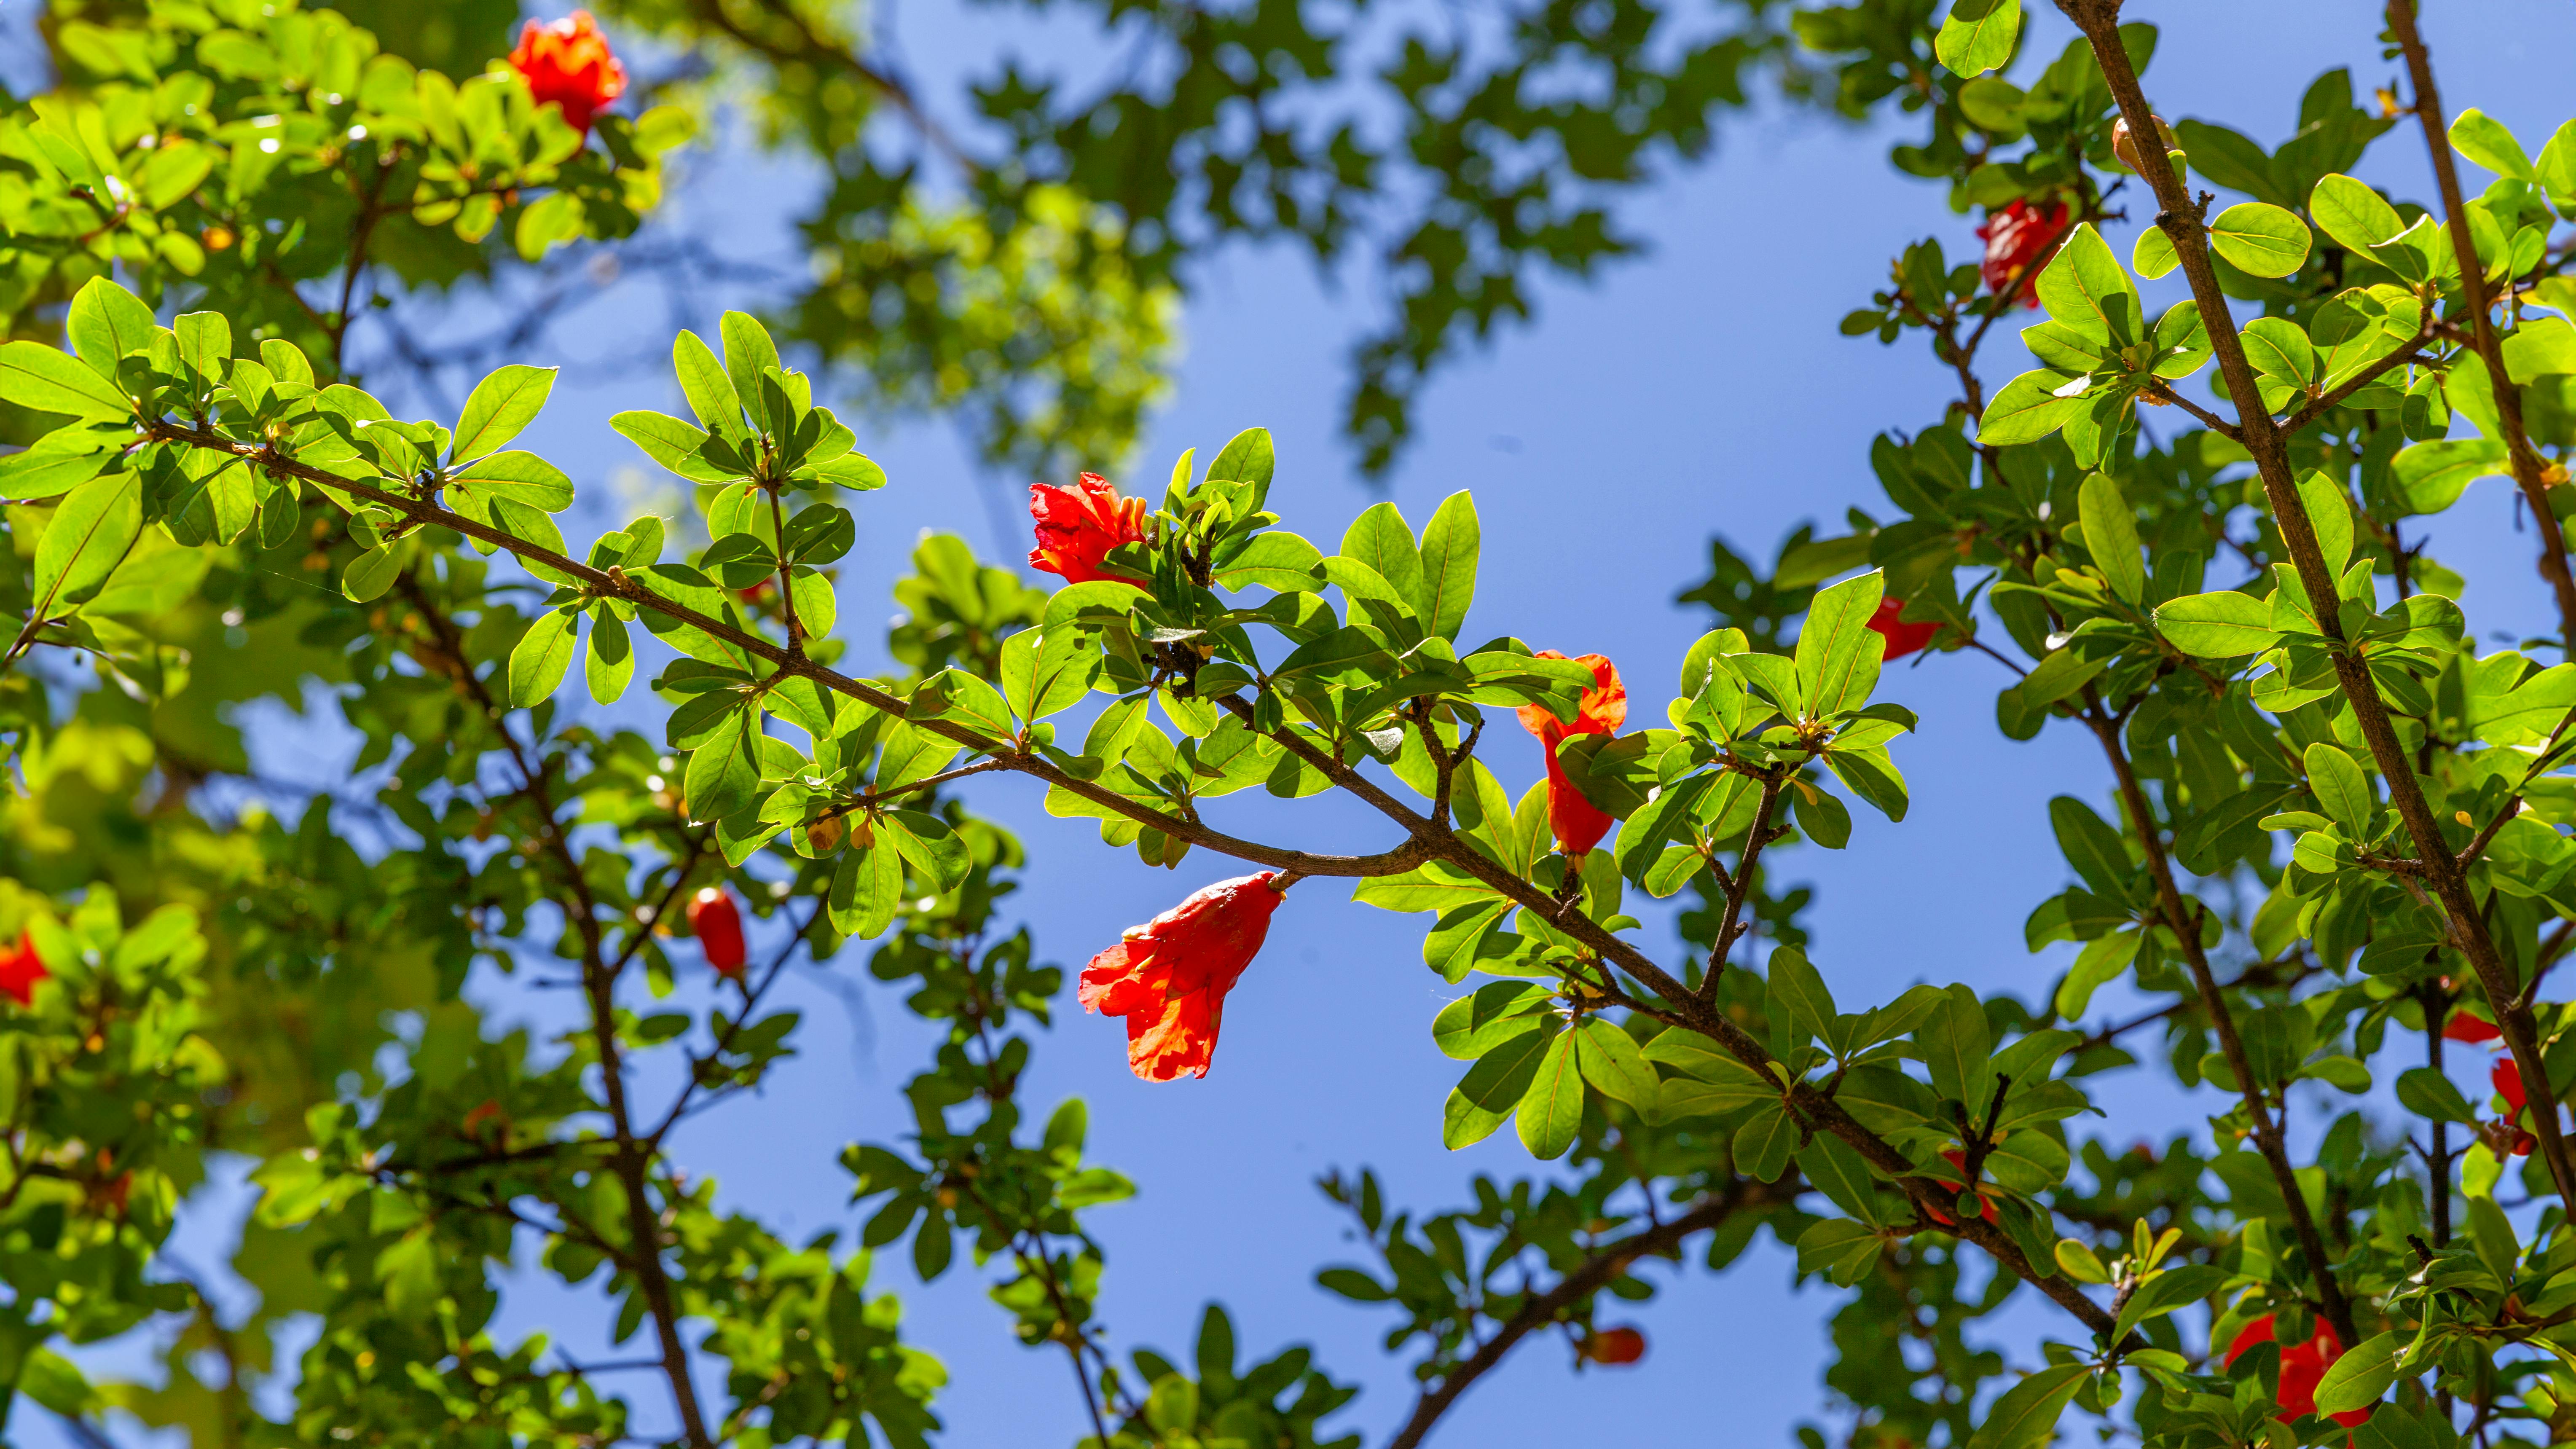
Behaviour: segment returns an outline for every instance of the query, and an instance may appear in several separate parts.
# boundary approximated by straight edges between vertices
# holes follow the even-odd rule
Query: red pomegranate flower
[[[5,994],[23,1007],[31,1005],[37,984],[49,977],[50,973],[33,944],[31,935],[22,935],[16,946],[0,956],[0,994]]]
[[[710,886],[699,890],[687,908],[687,920],[709,965],[723,976],[737,976],[742,972],[746,958],[745,942],[738,908],[730,896],[719,887]]]
[[[1596,683],[1580,697],[1576,720],[1569,726],[1541,705],[1522,705],[1516,713],[1526,729],[1540,740],[1545,751],[1550,821],[1562,852],[1578,860],[1597,845],[1613,824],[1611,817],[1587,800],[1563,773],[1555,752],[1564,739],[1571,735],[1614,734],[1625,723],[1627,698],[1615,665],[1603,655],[1588,654],[1574,659],[1592,669]],[[1549,649],[1534,657],[1561,661],[1569,656]]]
[[[1622,1365],[1633,1364],[1642,1358],[1646,1350],[1646,1340],[1640,1329],[1630,1326],[1618,1326],[1596,1331],[1587,1342],[1584,1352],[1586,1358],[1603,1365]]]
[[[2345,1349],[2331,1326],[2319,1318],[2314,1336],[2308,1343],[2281,1347],[2277,1401],[2281,1410],[2275,1420],[2285,1424],[2316,1411],[2316,1390],[2326,1371]],[[2253,1345],[2275,1339],[2274,1316],[2266,1314],[2248,1324],[2228,1349],[2224,1361],[2230,1365]],[[2332,1421],[2351,1428],[2371,1417],[2368,1407],[2331,1414]]]
[[[1890,662],[1921,651],[1941,629],[1940,622],[1909,622],[1900,618],[1905,606],[1900,599],[1883,599],[1867,623],[1868,628],[1880,634],[1886,641],[1884,659]]]
[[[2500,1030],[2495,1024],[2464,1011],[2451,1014],[2441,1033],[2446,1040],[2475,1045],[2496,1041],[2500,1038]]]
[[[1095,955],[1080,975],[1079,998],[1086,1010],[1126,1018],[1131,1069],[1141,1080],[1160,1081],[1207,1074],[1219,1032],[1225,997],[1258,952],[1284,890],[1276,873],[1265,872],[1208,885],[1143,926],[1128,928],[1120,942]]]
[[[2494,1091],[2506,1101],[2510,1115],[2518,1116],[2526,1109],[2527,1097],[2525,1085],[2518,1068],[2510,1057],[2498,1058],[2491,1071],[2490,1080]]]
[[[550,23],[528,20],[508,64],[527,81],[536,105],[557,104],[568,124],[586,135],[596,113],[623,94],[628,77],[589,12],[577,10],[567,19]]]
[[[1111,551],[1125,544],[1145,541],[1146,501],[1122,498],[1115,486],[1097,474],[1082,473],[1075,489],[1037,483],[1031,487],[1030,502],[1037,545],[1028,555],[1032,568],[1059,575],[1071,584],[1117,577],[1102,571],[1102,562]]]
[[[2036,207],[2018,199],[1999,210],[1991,210],[1975,234],[1986,243],[1981,275],[1988,290],[1999,295],[2012,292],[2018,306],[2037,307],[2035,280],[2056,243],[2071,230],[2068,210],[2062,202]]]

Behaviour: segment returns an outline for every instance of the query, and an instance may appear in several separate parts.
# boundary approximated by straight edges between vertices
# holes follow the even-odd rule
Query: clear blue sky
[[[1872,433],[1933,422],[1948,393],[1923,350],[1840,337],[1835,323],[1882,281],[1890,254],[1928,232],[1964,253],[1973,223],[1882,161],[1906,121],[1866,131],[1772,111],[1723,121],[1720,155],[1628,213],[1657,250],[1590,288],[1544,288],[1539,320],[1436,384],[1390,495],[1417,525],[1447,493],[1474,489],[1486,530],[1475,634],[1517,633],[1540,647],[1609,653],[1625,670],[1639,722],[1657,718],[1699,617],[1670,599],[1701,574],[1712,532],[1761,557],[1801,518],[1834,521],[1849,504],[1886,512],[1865,461]],[[1461,1202],[1469,1176],[1532,1170],[1511,1133],[1454,1155],[1439,1147],[1440,1103],[1459,1070],[1430,1046],[1428,1022],[1452,991],[1418,964],[1422,919],[1381,914],[1319,880],[1297,891],[1232,1000],[1214,1072],[1205,1081],[1149,1086],[1128,1076],[1116,1023],[1063,1016],[1025,1085],[1031,1100],[1089,1099],[1094,1154],[1139,1183],[1136,1200],[1091,1215],[1110,1258],[1101,1310],[1118,1343],[1184,1354],[1205,1300],[1227,1302],[1247,1353],[1302,1340],[1366,1394],[1334,1424],[1377,1442],[1410,1406],[1410,1378],[1377,1347],[1389,1320],[1315,1289],[1312,1272],[1347,1255],[1341,1220],[1311,1185],[1326,1170],[1375,1167],[1397,1203],[1429,1210]],[[1849,851],[1801,851],[1782,868],[1817,885],[1815,956],[1845,1004],[1885,999],[1917,979],[2043,993],[2064,963],[2023,951],[2022,918],[2066,877],[2044,823],[2050,794],[2104,795],[2098,755],[2062,729],[2016,747],[1994,732],[1992,696],[2009,678],[1974,654],[1893,670],[1883,692],[1922,714],[1922,734],[1896,747],[1915,799],[1901,827],[1862,811]],[[1776,1443],[1821,1408],[1826,1293],[1792,1291],[1790,1255],[1766,1239],[1721,1279],[1693,1270],[1641,1313],[1653,1350],[1636,1370],[1573,1376],[1560,1341],[1536,1339],[1449,1415],[1440,1443],[1531,1444],[1591,1429],[1612,1394],[1640,1443]],[[1335,295],[1296,256],[1238,250],[1211,268],[1189,313],[1181,382],[1133,472],[1158,481],[1178,451],[1266,425],[1282,459],[1272,504],[1296,531],[1326,542],[1374,498],[1336,435],[1345,356],[1367,289]],[[832,1224],[856,1232],[836,1154],[847,1140],[900,1138],[909,1116],[897,1094],[929,1040],[851,952],[829,972],[864,986],[862,1011],[816,980],[790,983],[807,1016],[801,1055],[758,1100],[706,1117],[677,1153],[794,1238]],[[2318,69],[2349,63],[2363,92],[2385,79],[2374,4],[2134,5],[2167,30],[2148,84],[2164,116],[2218,119],[2274,145],[2292,128],[2298,91]],[[909,1300],[905,1331],[952,1369],[941,1412],[957,1445],[1069,1444],[1084,1428],[1062,1355],[1021,1349],[969,1267],[917,1292],[899,1252],[878,1268]],[[1244,869],[1198,854],[1168,874],[1099,847],[1090,824],[1045,818],[1031,788],[976,781],[975,804],[1018,828],[1035,858],[1020,905],[1046,957],[1071,966],[1197,886]],[[861,436],[894,480],[861,509],[860,545],[844,566],[844,615],[866,661],[904,555],[923,528],[958,530],[989,557],[1000,552],[978,476],[948,431],[927,424]],[[2563,5],[2439,5],[2427,23],[2452,110],[2480,104],[2536,147],[2554,127],[2576,20]],[[2501,486],[2488,482],[2436,524],[2434,554],[2469,577],[2468,610],[2481,626],[2537,625],[2542,600]],[[1090,49],[1028,27],[1021,10],[912,5],[896,17],[907,56],[925,72],[1012,43],[1033,63]],[[666,405],[653,381],[563,391],[532,439],[588,486],[636,460],[604,423],[620,407]],[[723,186],[691,192],[689,224],[739,254],[776,255],[784,238],[742,218],[789,214],[800,178],[739,165]],[[1283,806],[1256,792],[1218,807],[1227,829],[1277,840],[1373,849],[1386,827],[1325,799]],[[501,1328],[542,1326],[581,1346],[599,1335],[583,1300],[515,1298]],[[2405,197],[2425,195],[2420,141],[2408,130],[2383,139],[2364,173]],[[2136,1135],[2161,1135],[2215,1110],[2140,1086],[2108,1094],[2137,1108]],[[1999,1325],[2017,1362],[2064,1323],[2029,1309]],[[1515,787],[1537,776],[1536,747],[1507,729],[1490,758]],[[213,1202],[189,1234],[196,1260],[215,1258],[232,1205]],[[2034,72],[2069,36],[2051,13],[2023,64]],[[668,1412],[658,1390],[637,1384],[645,1424]],[[1990,385],[2018,369],[2007,343],[1987,367]],[[2521,37],[2472,44],[2472,17]]]

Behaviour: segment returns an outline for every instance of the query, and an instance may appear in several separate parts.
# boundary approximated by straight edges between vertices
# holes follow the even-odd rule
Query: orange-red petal
[[[1145,540],[1146,500],[1122,498],[1115,486],[1097,474],[1083,473],[1073,489],[1038,483],[1030,488],[1030,506],[1036,542],[1028,561],[1034,569],[1059,575],[1070,584],[1117,578],[1101,568],[1106,556],[1120,546]]]
[[[589,12],[578,10],[565,19],[550,23],[528,20],[508,63],[527,81],[533,100],[539,105],[558,104],[567,123],[586,134],[597,112],[622,95],[627,85],[627,74]]]
[[[1141,927],[1129,928],[1120,942],[1095,955],[1079,976],[1078,996],[1086,1010],[1127,1019],[1130,1068],[1142,1079],[1160,1081],[1207,1074],[1221,1025],[1224,999],[1260,948],[1282,893],[1274,888],[1275,874],[1266,872],[1209,885]]]
[[[32,1004],[36,986],[51,974],[33,944],[31,935],[22,935],[15,947],[0,955],[0,994],[4,994],[23,1007]]]

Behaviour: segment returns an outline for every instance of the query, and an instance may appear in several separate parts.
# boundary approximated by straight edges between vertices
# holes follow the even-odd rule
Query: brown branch
[[[540,850],[555,865],[572,900],[566,912],[581,941],[583,983],[613,1141],[611,1165],[624,1190],[635,1252],[628,1259],[655,1325],[665,1369],[690,1449],[714,1449],[700,1408],[663,1255],[666,1243],[648,1185],[649,1165],[659,1148],[640,1139],[626,1095],[613,992],[625,955],[613,966],[605,953],[597,902],[565,833],[544,761],[532,759],[507,727],[506,714],[484,680],[474,672],[461,635],[409,569],[399,575],[399,584],[453,668],[454,681],[479,705],[521,775],[518,793],[534,813]]]
[[[2316,398],[2279,425],[2281,433],[2294,435],[2326,412],[2395,368],[2422,356],[2421,347],[2431,336],[2431,322],[2420,324],[2416,338],[2385,357],[2374,361],[2343,383]]]
[[[1722,1191],[1702,1200],[1687,1213],[1613,1243],[1561,1278],[1555,1287],[1530,1299],[1468,1358],[1422,1392],[1408,1420],[1388,1442],[1387,1449],[1416,1449],[1439,1419],[1465,1390],[1498,1365],[1524,1337],[1557,1321],[1560,1314],[1618,1278],[1639,1258],[1672,1254],[1687,1237],[1720,1224],[1736,1213],[1791,1205],[1807,1187],[1792,1173],[1773,1185],[1738,1177]]]
[[[2325,1244],[2290,1161],[2282,1129],[2252,1069],[2250,1057],[2201,942],[2196,901],[2187,903],[2179,888],[2152,807],[2119,738],[2118,728],[2091,685],[2085,686],[2086,719],[2112,767],[2131,827],[2131,837],[2140,845],[2156,889],[2159,912],[2181,948],[2240,1093],[2256,1145],[2283,1197],[2297,1238],[2320,1287],[2327,1319],[2346,1342],[2358,1342],[2350,1302],[2334,1273]]]
[[[792,653],[764,638],[707,616],[645,588],[618,569],[604,572],[439,506],[292,460],[269,446],[239,442],[208,431],[156,420],[145,424],[149,437],[229,453],[269,470],[393,510],[414,525],[440,527],[490,543],[576,579],[594,595],[618,599],[691,626],[795,676],[899,718],[908,717],[903,699]],[[913,720],[915,727],[994,756],[1005,768],[1034,777],[1179,839],[1238,859],[1313,876],[1366,877],[1404,873],[1432,857],[1420,838],[1371,856],[1318,855],[1243,840],[1132,800],[1060,770],[1043,756],[946,720]],[[1334,761],[1330,771],[1339,783],[1360,778]],[[1392,799],[1362,780],[1372,804]],[[1311,762],[1327,759],[1308,749],[1301,754]]]
[[[1300,875],[1366,877],[1399,874],[1435,857],[1449,863],[1518,905],[1537,910],[1563,932],[1642,983],[1676,1010],[1657,1016],[1709,1037],[1757,1072],[1769,1077],[1773,1056],[1760,1042],[1630,943],[1577,911],[1560,914],[1551,897],[1292,732],[1270,735],[1297,757],[1407,829],[1410,838],[1391,851],[1364,857],[1315,855],[1242,840],[1134,802],[1064,772],[1043,757],[945,720],[920,720],[915,726],[992,755],[1008,769],[1033,776],[1196,846]],[[143,419],[145,437],[219,451],[392,511],[415,525],[441,527],[487,542],[580,581],[594,596],[616,598],[693,627],[801,678],[889,714],[906,717],[905,701],[646,589],[619,570],[604,572],[433,504],[291,460],[274,448],[159,419]],[[1843,1139],[1919,1205],[1947,1205],[1957,1195],[1938,1180],[1922,1176],[1913,1162],[1812,1084],[1801,1081],[1789,1088],[1785,1099],[1810,1123]],[[2115,1325],[2110,1315],[2062,1277],[2036,1269],[2009,1236],[1973,1217],[1952,1229],[2105,1337]],[[631,1160],[630,1201],[642,1190],[642,1164]],[[1251,711],[1239,698],[1215,701],[1238,714]],[[647,1284],[663,1283],[657,1255]],[[622,1112],[621,1082],[614,1092]]]
[[[2226,384],[2242,418],[2243,444],[2255,460],[2269,506],[2328,646],[2338,683],[2442,902],[2459,932],[2463,949],[2492,1000],[2499,1002],[2500,1028],[2526,1081],[2545,1083],[2530,1006],[2517,999],[2516,977],[2489,934],[2362,657],[2343,633],[2337,580],[2325,565],[2314,527],[2299,496],[2282,437],[2261,407],[2259,389],[2212,263],[2205,224],[2163,150],[2150,146],[2138,150],[2161,209],[2156,223],[2170,236],[2199,305]],[[2132,134],[2153,135],[2152,111],[2118,37],[2118,0],[2057,0],[2087,40]],[[2554,1112],[2535,1112],[2542,1149],[2561,1199],[2576,1205],[2576,1170]]]
[[[2507,375],[2489,312],[2490,301],[2443,116],[2442,105],[2426,48],[2417,29],[2413,0],[2387,0],[2386,13],[2390,31],[2404,55],[2414,93],[2414,110],[2424,133],[2445,213],[2445,225],[2457,257],[2473,346],[2488,371],[2515,481],[2531,508],[2542,545],[2537,570],[2552,589],[2561,615],[2561,650],[2576,650],[2576,575],[2571,575],[2564,534],[2547,498],[2546,465],[2538,456],[2524,426],[2520,388]]]

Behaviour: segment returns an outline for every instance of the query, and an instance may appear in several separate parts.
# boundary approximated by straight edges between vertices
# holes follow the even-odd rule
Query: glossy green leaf
[[[2304,222],[2288,209],[2261,202],[2246,202],[2228,208],[2209,224],[2210,243],[2219,256],[2239,269],[2257,277],[2285,277],[2297,271],[2306,259],[2313,239]]]

